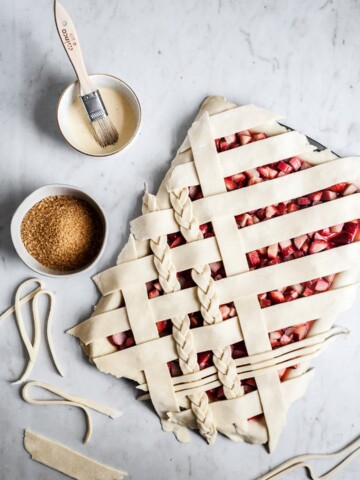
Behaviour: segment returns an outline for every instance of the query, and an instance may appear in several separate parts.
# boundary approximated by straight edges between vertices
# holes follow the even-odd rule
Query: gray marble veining
[[[71,150],[62,140],[56,125],[55,110],[60,92],[74,76],[57,36],[52,15],[52,0],[2,0],[0,27],[0,262],[0,312],[11,303],[13,290],[20,282],[33,275],[16,256],[10,241],[9,224],[13,212],[23,197],[39,186],[49,183],[68,183],[89,189],[108,211],[111,226],[109,244],[98,271],[112,265],[129,232],[129,220],[140,213],[140,198],[145,181],[153,191],[158,186],[201,101],[209,94],[222,94],[239,104],[253,103],[285,114],[287,123],[343,155],[360,153],[359,81],[360,3],[356,0],[304,0],[300,2],[285,0],[200,0],[148,1],[112,0],[64,1],[77,26],[89,71],[114,74],[128,82],[138,94],[143,108],[143,127],[136,143],[123,155],[102,160],[85,157]],[[74,339],[63,334],[64,330],[86,317],[98,296],[88,275],[64,280],[46,279],[46,285],[57,292],[57,307],[54,328],[55,345],[67,373],[64,381],[57,377],[43,345],[32,376],[108,403],[123,410],[124,416],[116,422],[93,413],[94,431],[92,442],[85,447],[80,443],[85,429],[82,413],[70,408],[29,406],[20,399],[19,388],[9,383],[21,373],[25,361],[14,320],[10,318],[0,326],[0,479],[56,480],[65,477],[31,461],[22,447],[23,428],[28,427],[100,460],[127,470],[133,479],[254,479],[289,456],[309,451],[330,451],[339,448],[360,433],[360,363],[358,359],[360,344],[359,302],[338,320],[352,329],[351,338],[333,345],[315,361],[317,373],[305,397],[292,407],[277,451],[270,457],[262,447],[234,443],[220,437],[215,446],[209,447],[194,433],[189,445],[179,445],[172,436],[161,431],[157,417],[147,405],[135,401],[134,384],[101,374],[87,363]],[[345,480],[359,478],[360,464],[358,460],[337,478]],[[304,473],[289,475],[294,480],[304,478]]]

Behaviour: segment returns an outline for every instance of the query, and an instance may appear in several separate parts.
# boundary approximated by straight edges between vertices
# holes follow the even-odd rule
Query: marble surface
[[[104,72],[120,76],[135,89],[142,103],[144,124],[136,143],[123,155],[100,160],[86,157],[71,150],[63,141],[57,129],[55,109],[60,92],[74,77],[54,27],[51,0],[2,0],[2,13],[0,21],[0,106],[2,113],[0,117],[0,312],[12,303],[15,286],[34,275],[17,257],[10,240],[9,223],[15,208],[24,197],[39,186],[50,183],[69,183],[88,189],[105,206],[111,225],[108,247],[97,271],[112,265],[129,232],[129,220],[140,213],[140,200],[144,181],[155,191],[201,102],[208,94],[221,94],[240,104],[253,103],[286,114],[289,125],[313,137],[342,155],[360,154],[359,28],[360,4],[357,0],[254,1],[250,0],[177,0],[173,1],[63,0],[77,26],[90,72]],[[132,479],[253,479],[290,456],[304,452],[333,451],[360,434],[360,363],[358,359],[360,344],[359,300],[338,322],[351,327],[352,337],[332,345],[316,362],[316,375],[305,397],[293,405],[277,451],[270,456],[262,447],[234,443],[220,436],[215,446],[208,447],[198,435],[192,434],[192,444],[180,445],[171,435],[161,432],[157,417],[148,405],[136,401],[133,383],[103,375],[87,363],[74,339],[62,332],[87,317],[98,296],[89,275],[66,279],[45,279],[48,287],[57,293],[57,305],[54,327],[55,345],[66,371],[64,380],[57,376],[43,344],[32,377],[110,404],[123,410],[124,416],[118,422],[93,413],[94,433],[89,445],[83,446],[81,442],[85,427],[83,414],[73,408],[29,406],[21,400],[19,387],[9,383],[20,375],[25,363],[25,356],[13,318],[7,319],[0,327],[0,480],[28,479],[47,480],[66,478],[30,460],[22,446],[23,428],[30,428],[98,459],[128,471]],[[336,478],[347,480],[359,478],[360,464],[359,460]],[[302,472],[287,477],[294,480],[306,477]]]

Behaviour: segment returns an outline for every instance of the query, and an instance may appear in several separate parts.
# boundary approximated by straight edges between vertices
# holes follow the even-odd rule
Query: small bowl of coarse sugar
[[[28,196],[19,206],[13,216],[11,224],[11,236],[16,251],[24,263],[30,268],[36,272],[47,276],[62,277],[85,272],[91,269],[99,260],[105,248],[108,232],[106,216],[101,206],[89,194],[77,187],[65,185],[47,185],[38,189]]]

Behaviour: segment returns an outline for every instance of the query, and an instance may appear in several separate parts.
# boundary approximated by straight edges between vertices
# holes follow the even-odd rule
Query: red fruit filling
[[[306,234],[247,253],[248,264],[252,270],[280,263],[351,243],[359,238],[360,233],[359,229],[360,219]],[[235,216],[236,223],[239,229],[279,216],[355,193],[360,190],[354,185],[347,183],[339,183],[326,189],[297,198]],[[296,156],[236,174],[223,179],[228,192],[266,181],[312,167],[309,163]],[[281,303],[323,292],[331,288],[335,275],[331,275],[302,283],[285,287],[281,289],[263,293],[257,296],[262,309]],[[306,337],[313,322],[301,324],[269,333],[269,339],[273,349],[299,341]],[[217,151],[221,152],[242,146],[255,141],[260,141],[267,138],[266,134],[247,130],[215,140]],[[111,344],[122,350],[136,344],[131,330],[107,337]],[[217,280],[227,277],[222,262],[218,261],[210,264],[212,279]],[[198,363],[201,370],[213,366],[212,351],[198,353]],[[157,279],[146,284],[149,300],[164,293]],[[179,231],[167,235],[168,246],[175,248],[187,242]],[[195,286],[191,276],[191,269],[177,274],[182,289]],[[160,337],[172,334],[172,320],[163,320],[156,324]],[[226,320],[237,315],[234,302],[220,306],[222,317]],[[241,341],[231,346],[233,359],[247,356],[245,343]],[[217,387],[206,392],[211,402],[225,399],[223,387]],[[200,312],[189,313],[190,328],[196,328],[205,325]],[[255,378],[250,378],[240,381],[246,394],[257,389]],[[189,198],[194,201],[204,198],[200,186],[190,186],[189,191]],[[170,373],[173,378],[182,374],[178,360],[167,362]],[[205,239],[214,236],[212,224],[210,222],[199,226]],[[281,381],[285,380],[288,369],[279,369],[278,374]],[[248,420],[255,420],[263,416],[259,415]],[[296,364],[291,368],[297,368]]]
[[[307,234],[301,235],[292,239],[280,242],[248,253],[247,256],[249,267],[252,270],[280,263],[312,254],[314,254],[340,246],[351,243],[356,240],[359,235],[359,220],[353,220],[353,221],[323,229],[318,231]],[[283,301],[281,292],[274,293],[274,300],[278,303]],[[323,281],[317,287],[319,291],[326,291],[326,282]]]

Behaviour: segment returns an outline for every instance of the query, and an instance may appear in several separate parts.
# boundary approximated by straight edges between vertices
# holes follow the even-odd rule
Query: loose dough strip
[[[53,311],[53,305],[55,300],[55,296],[53,292],[46,290],[42,280],[34,278],[23,282],[18,288],[16,292],[14,305],[4,312],[0,317],[0,321],[15,313],[16,320],[21,338],[29,355],[29,361],[20,379],[12,383],[17,384],[24,382],[30,374],[35,364],[39,349],[41,340],[41,333],[40,316],[38,302],[41,295],[47,295],[49,299],[49,303],[47,315],[47,329],[47,340],[51,357],[56,369],[61,376],[64,376],[62,372],[55,354],[52,338],[51,330]],[[34,338],[32,343],[25,329],[21,307],[32,300],[32,311],[34,330]],[[27,295],[22,298],[22,290],[33,283],[40,285]]]
[[[308,472],[309,475],[312,480],[329,480],[335,476],[342,469],[360,455],[360,437],[347,446],[339,451],[332,454],[312,454],[296,456],[286,461],[268,473],[258,479],[259,480],[274,480],[293,471],[304,467]],[[347,455],[343,460],[332,468],[325,474],[321,476],[317,476],[312,467],[308,462],[309,460],[326,459],[334,459],[339,457],[342,455]]]
[[[91,439],[92,427],[91,418],[87,407],[112,418],[117,418],[123,414],[120,411],[86,398],[70,394],[48,384],[35,381],[31,381],[24,386],[22,393],[24,400],[30,404],[35,405],[52,405],[50,404],[75,406],[83,410],[86,417],[87,431],[83,442],[86,443]],[[29,390],[32,386],[41,388],[55,394],[56,395],[63,398],[63,400],[36,400],[32,398],[29,393]]]
[[[64,474],[76,480],[121,480],[127,476],[126,472],[121,471],[100,463],[73,450],[61,444],[39,435],[29,430],[25,430],[24,439],[24,447],[31,456],[32,459]]]

